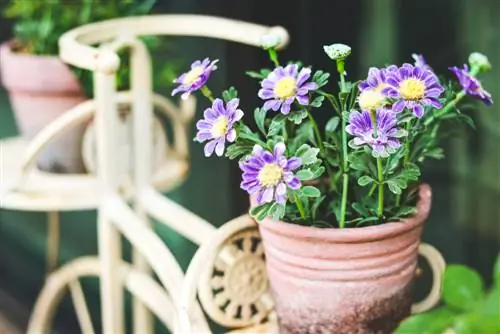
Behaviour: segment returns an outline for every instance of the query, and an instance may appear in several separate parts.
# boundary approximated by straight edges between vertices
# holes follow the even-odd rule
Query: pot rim
[[[282,221],[277,222],[271,218],[267,218],[257,223],[260,227],[269,230],[273,233],[282,235],[293,238],[325,240],[336,241],[345,243],[356,242],[361,242],[381,240],[396,236],[405,233],[418,227],[424,223],[428,216],[431,204],[431,187],[427,184],[421,184],[419,187],[419,200],[417,204],[417,211],[415,215],[396,222],[388,222],[383,224],[357,228],[319,228],[311,226],[304,226]]]
[[[55,58],[60,59],[58,55],[56,54],[50,54],[42,55],[30,53],[25,53],[15,52],[12,50],[12,46],[14,43],[14,39],[10,39],[2,43],[0,43],[0,50],[6,55],[14,57],[27,58],[34,58],[49,59],[53,59]]]

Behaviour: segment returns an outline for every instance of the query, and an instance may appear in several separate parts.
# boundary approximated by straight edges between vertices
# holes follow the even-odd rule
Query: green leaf
[[[302,181],[306,181],[309,180],[314,179],[314,175],[312,171],[308,169],[304,169],[299,171],[295,174],[297,178]]]
[[[238,93],[236,89],[233,87],[231,87],[227,90],[223,91],[222,95],[223,99],[226,103],[233,99],[238,97]]]
[[[257,220],[260,221],[264,219],[269,216],[269,211],[271,208],[273,204],[274,203],[266,203],[259,206],[251,208],[250,211],[250,215]]]
[[[288,116],[288,119],[298,125],[302,123],[302,120],[308,117],[308,114],[306,110],[302,109],[303,110],[294,111],[290,112]]]
[[[313,178],[311,179],[316,179],[323,175],[324,171],[325,173],[326,168],[320,165],[315,165],[317,166],[313,166],[309,169],[311,170],[313,174]]]
[[[300,157],[302,160],[302,165],[305,166],[312,164],[317,162],[318,158],[317,157],[318,152],[319,154],[319,149],[315,148],[313,148],[307,144],[303,144],[297,151],[294,156]]]
[[[428,157],[438,160],[440,160],[444,158],[444,153],[442,148],[436,147],[437,148],[433,148],[425,152],[425,156]]]
[[[403,321],[394,333],[395,334],[441,334],[445,332],[445,330],[452,326],[455,314],[452,311],[445,308],[441,308],[428,312],[412,316]]]
[[[318,95],[309,105],[310,107],[317,108],[321,107],[324,101],[325,97],[321,95]]]
[[[281,113],[273,118],[269,127],[268,134],[267,132],[267,137],[271,137],[276,135],[281,131],[283,130],[284,121],[285,119]]]
[[[389,190],[393,193],[397,195],[400,195],[402,192],[402,188],[398,185],[397,181],[393,180],[387,180],[386,183],[388,186]]]
[[[312,80],[314,82],[318,85],[318,88],[325,86],[328,82],[328,78],[330,77],[330,74],[320,70],[319,70],[314,73]]]
[[[457,117],[457,119],[465,123],[471,127],[472,129],[476,129],[475,124],[472,118],[469,116],[465,114],[458,114]]]
[[[317,197],[321,196],[321,193],[319,189],[313,186],[305,186],[301,188],[301,192],[302,196],[307,197]]]
[[[494,269],[494,280],[496,287],[500,289],[500,252],[497,257],[496,264],[495,262]]]
[[[264,123],[265,123],[266,113],[268,112],[262,108],[256,108],[254,111],[254,119],[257,126],[260,132],[264,135],[266,135],[266,131]]]
[[[314,221],[315,218],[316,220],[317,215],[317,211],[319,207],[322,203],[326,197],[327,196],[323,196],[315,198],[311,207],[311,215]]]
[[[358,180],[358,184],[363,187],[368,185],[375,181],[374,180],[372,177],[366,175],[362,175]]]
[[[337,128],[340,122],[340,117],[336,116],[334,117],[332,117],[327,123],[325,127],[325,131],[328,133],[329,132],[334,132]]]
[[[231,160],[245,156],[250,155],[253,149],[254,145],[254,144],[250,143],[238,142],[228,146],[226,150],[225,156]]]
[[[266,77],[263,77],[261,73],[253,71],[249,71],[245,72],[246,75],[252,78],[259,79],[263,79]]]
[[[367,171],[368,169],[368,164],[366,160],[366,156],[362,154],[352,154],[348,157],[349,163],[349,167],[354,170],[361,171]]]
[[[405,217],[413,214],[416,212],[416,208],[414,207],[407,206],[404,206],[400,207],[396,214],[397,217]]]
[[[275,220],[281,220],[285,214],[285,205],[281,204],[279,204],[275,202],[275,203],[272,204],[268,212],[267,211],[267,215],[271,217]]]
[[[480,275],[475,271],[463,265],[451,265],[446,268],[443,281],[443,298],[446,304],[460,310],[470,310],[474,308],[478,302],[484,297],[483,282]]]

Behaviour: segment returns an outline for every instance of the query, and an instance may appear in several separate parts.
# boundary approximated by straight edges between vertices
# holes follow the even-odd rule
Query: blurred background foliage
[[[15,51],[35,55],[58,55],[58,39],[65,32],[84,24],[123,17],[143,15],[150,13],[157,0],[4,0],[3,11],[3,17],[12,21],[12,46]],[[165,62],[161,59],[155,59],[155,84],[166,89],[170,88],[180,63],[175,60],[175,56],[171,56],[171,61]],[[167,43],[165,39],[154,36],[147,36],[142,39],[152,52],[172,55],[174,50],[171,44]],[[118,74],[118,88],[121,90],[129,88],[128,84],[129,68],[127,52],[123,50],[120,54],[122,61],[122,65]],[[79,77],[85,92],[89,96],[93,96],[92,87],[92,78],[89,72],[73,67],[75,74]]]
[[[271,25],[282,25],[290,31],[291,43],[279,58],[283,60],[300,60],[317,68],[333,72],[331,61],[323,54],[322,45],[339,42],[351,45],[354,50],[346,69],[350,78],[363,79],[369,66],[379,66],[389,63],[412,62],[411,53],[422,53],[437,72],[449,75],[447,67],[465,63],[470,52],[477,51],[487,54],[493,66],[493,70],[481,77],[486,88],[498,104],[475,114],[477,132],[465,127],[455,129],[462,132],[462,136],[445,144],[446,159],[427,165],[423,179],[433,187],[433,208],[425,229],[423,240],[437,247],[449,263],[462,263],[477,269],[489,286],[492,276],[492,267],[500,246],[500,86],[497,82],[500,77],[500,0],[432,0],[410,1],[386,0],[318,1],[300,0],[279,1],[257,0],[161,0],[152,7],[152,13],[186,13],[216,15]],[[9,292],[29,310],[43,283],[46,227],[44,214],[23,212],[0,211],[0,289]],[[186,183],[167,195],[217,226],[248,209],[248,198],[239,190],[240,174],[237,166],[223,159],[205,159],[200,144],[192,143],[192,172]],[[257,103],[257,83],[244,75],[244,71],[269,66],[265,52],[246,46],[206,39],[171,37],[166,41],[184,67],[195,59],[206,57],[221,59],[219,69],[211,80],[211,88],[216,94],[231,85],[238,87],[244,110],[252,110]],[[97,253],[95,212],[63,213],[61,265],[74,257]],[[157,227],[158,233],[173,250],[184,269],[196,247],[167,228]],[[0,92],[0,137],[16,135],[17,131],[4,92]],[[61,328],[74,328],[76,321],[69,301],[56,319]],[[94,321],[100,319],[96,281],[86,284],[86,295],[91,300]],[[167,51],[153,50],[155,65],[171,64],[172,58]],[[0,41],[11,37],[11,21],[1,20]],[[430,285],[430,277],[425,276],[417,282],[417,300]],[[169,90],[160,86],[156,83],[155,90],[169,96]],[[197,117],[201,116],[206,101],[200,100]],[[78,1],[60,0],[61,6],[68,6]]]

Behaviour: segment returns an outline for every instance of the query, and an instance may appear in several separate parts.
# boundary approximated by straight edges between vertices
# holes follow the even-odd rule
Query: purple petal
[[[424,109],[420,104],[416,104],[413,108],[413,112],[414,114],[417,118],[421,118],[422,117],[424,113]]]
[[[306,68],[302,68],[298,75],[297,80],[297,86],[300,87],[310,78],[311,70],[312,69]]]
[[[215,150],[216,155],[220,157],[221,156],[223,155],[225,146],[225,139],[226,138],[222,137],[217,140],[217,144]]]
[[[212,108],[215,113],[217,113],[217,115],[225,115],[225,110],[223,102],[221,99],[217,98],[218,99],[215,99],[212,105]]]
[[[291,105],[291,103],[286,102],[282,104],[281,109],[281,113],[285,115],[288,115],[290,111]]]
[[[211,130],[213,126],[213,123],[206,120],[199,120],[196,124],[196,128],[199,130],[205,129],[206,130]]]
[[[229,130],[226,136],[226,138],[228,141],[229,142],[234,142],[236,138],[236,133],[235,129],[230,129],[232,130]]]
[[[234,114],[231,120],[232,122],[233,123],[238,121],[241,120],[244,115],[244,113],[241,109],[237,109]]]
[[[231,112],[232,113],[238,108],[240,100],[237,98],[232,98],[226,105],[226,109],[227,113]]]
[[[213,109],[209,108],[206,108],[204,112],[204,118],[207,120],[215,121],[218,117],[219,115]]]
[[[217,140],[212,140],[205,145],[204,150],[205,157],[208,157],[212,155],[216,146],[217,142]]]
[[[297,95],[296,98],[299,103],[299,104],[304,105],[304,106],[309,105],[309,97],[306,95]]]
[[[285,183],[281,182],[280,182],[277,187],[276,190],[276,195],[279,196],[284,196],[286,193],[286,187]]]
[[[266,203],[272,202],[274,193],[274,188],[272,187],[267,187],[263,193],[262,196],[262,201]]]
[[[213,135],[209,132],[205,132],[199,131],[196,136],[196,140],[200,142],[204,142],[205,141],[213,138]]]
[[[286,169],[288,171],[293,171],[300,167],[302,163],[301,159],[297,157],[293,157],[289,159],[288,158]]]
[[[399,113],[405,108],[406,104],[407,103],[403,100],[399,100],[393,104],[392,109],[394,112]]]
[[[270,99],[275,97],[273,90],[265,88],[263,88],[258,91],[258,97],[265,100]]]
[[[301,187],[301,183],[299,179],[297,177],[293,177],[289,182],[287,182],[288,187],[294,190],[296,190],[300,188]]]
[[[273,111],[277,111],[281,106],[281,101],[276,99],[277,100],[270,100],[265,102],[263,106],[263,109],[267,111],[267,110],[272,109]]]
[[[275,161],[274,157],[271,153],[267,151],[263,151],[261,155],[262,160],[267,164],[274,163]]]
[[[274,158],[277,159],[283,155],[286,149],[285,144],[281,142],[282,143],[277,143],[274,148]]]

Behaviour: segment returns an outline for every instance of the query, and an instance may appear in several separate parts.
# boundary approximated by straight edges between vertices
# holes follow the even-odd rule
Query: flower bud
[[[278,35],[274,34],[266,34],[261,37],[260,42],[261,47],[265,50],[272,49],[270,48],[275,48],[281,43],[281,39]]]
[[[481,70],[485,71],[491,69],[491,65],[488,59],[484,54],[478,52],[474,52],[472,53],[471,53],[468,60],[471,67],[476,66],[478,66]]]
[[[323,47],[325,52],[328,56],[330,58],[333,60],[343,60],[348,57],[351,53],[351,49],[348,45],[337,43],[338,44],[326,45]]]

